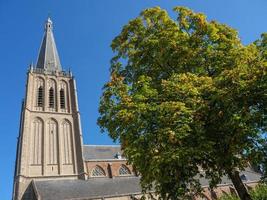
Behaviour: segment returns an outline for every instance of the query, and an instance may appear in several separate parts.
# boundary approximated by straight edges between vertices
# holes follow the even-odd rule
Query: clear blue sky
[[[267,32],[267,0],[194,0],[88,0],[0,0],[0,98],[0,149],[0,200],[7,200],[11,199],[14,166],[15,162],[16,142],[18,134],[21,101],[24,96],[25,90],[26,72],[29,64],[36,61],[43,33],[44,24],[49,12],[54,23],[54,32],[58,49],[62,64],[65,69],[71,68],[77,80],[79,102],[82,120],[82,126],[85,144],[113,144],[106,134],[101,134],[96,123],[98,115],[98,105],[102,87],[109,77],[109,61],[112,55],[110,47],[111,40],[119,33],[123,25],[136,16],[145,8],[159,6],[171,12],[172,7],[179,5],[186,6],[196,11],[205,13],[209,19],[213,19],[231,26],[238,30],[243,43],[247,44],[259,38],[261,33]]]

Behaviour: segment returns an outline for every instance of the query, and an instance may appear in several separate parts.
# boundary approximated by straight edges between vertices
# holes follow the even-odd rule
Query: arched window
[[[51,87],[49,90],[49,106],[50,108],[54,108],[55,106],[55,100],[54,89]]]
[[[43,105],[43,88],[41,85],[38,89],[37,105],[38,107],[42,107]]]
[[[119,170],[119,174],[120,176],[131,175],[131,173],[129,169],[127,169],[129,168],[124,165],[122,165]]]
[[[91,175],[93,177],[101,177],[106,176],[105,171],[103,170],[104,169],[99,166],[97,166],[92,170]]]
[[[65,93],[64,89],[61,89],[60,92],[60,107],[61,109],[65,109]]]

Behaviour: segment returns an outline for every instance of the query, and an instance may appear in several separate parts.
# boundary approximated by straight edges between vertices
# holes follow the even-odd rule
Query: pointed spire
[[[44,69],[48,71],[60,71],[62,70],[56,46],[55,41],[53,34],[53,24],[49,16],[45,24],[45,31],[41,46],[39,53],[36,67],[39,68]]]

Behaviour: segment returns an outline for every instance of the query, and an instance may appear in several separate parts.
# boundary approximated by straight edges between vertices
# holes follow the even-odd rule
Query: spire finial
[[[46,31],[51,30],[52,30],[53,26],[52,27],[53,23],[50,17],[50,14],[49,14],[45,24],[45,29]]]

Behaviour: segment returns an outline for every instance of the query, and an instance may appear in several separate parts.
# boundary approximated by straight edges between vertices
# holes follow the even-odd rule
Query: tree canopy
[[[237,168],[242,171],[250,163],[256,163],[263,160],[264,156],[262,149],[264,142],[263,133],[266,129],[267,89],[267,34],[263,34],[262,38],[253,43],[246,46],[241,43],[237,31],[224,24],[207,20],[204,14],[196,13],[184,7],[176,7],[172,10],[178,15],[175,20],[170,17],[166,11],[158,7],[143,10],[140,15],[124,26],[121,32],[112,42],[111,46],[115,54],[111,61],[110,73],[111,77],[104,87],[99,109],[100,115],[98,122],[103,131],[107,131],[111,138],[120,142],[129,163],[133,165],[141,175],[141,184],[144,191],[154,190],[162,199],[173,199],[184,198],[201,193],[200,177],[204,177],[210,180],[210,186],[213,187],[220,182],[222,176],[227,175],[231,178],[242,199],[251,199],[243,188],[239,188],[235,185],[240,182]]]

